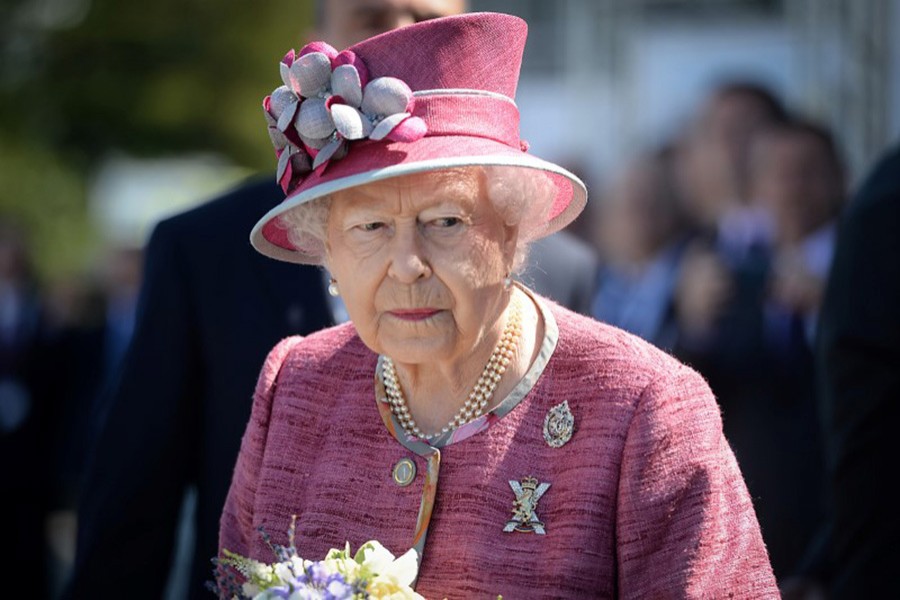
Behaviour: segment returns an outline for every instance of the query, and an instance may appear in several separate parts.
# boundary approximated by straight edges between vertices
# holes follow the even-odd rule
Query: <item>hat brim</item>
[[[503,166],[529,169],[544,173],[552,184],[546,197],[528,199],[533,203],[540,203],[540,208],[547,206],[547,221],[523,236],[531,240],[544,237],[562,229],[574,220],[586,205],[587,193],[584,183],[573,174],[559,166],[490,139],[460,136],[424,137],[412,143],[363,141],[352,143],[345,158],[331,161],[323,173],[309,173],[293,193],[259,220],[251,232],[250,241],[256,250],[271,258],[301,264],[321,264],[322,255],[307,253],[295,247],[290,241],[287,230],[279,221],[281,215],[302,204],[344,190],[400,176],[470,166]]]

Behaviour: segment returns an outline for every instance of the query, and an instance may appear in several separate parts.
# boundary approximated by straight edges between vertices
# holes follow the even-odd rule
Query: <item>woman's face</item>
[[[327,229],[327,264],[337,283],[349,314],[363,342],[374,351],[388,355],[397,362],[410,364],[462,360],[487,338],[494,344],[500,316],[508,297],[502,284],[512,265],[518,228],[506,225],[487,198],[482,179],[473,171],[454,171],[412,175],[333,194]]]

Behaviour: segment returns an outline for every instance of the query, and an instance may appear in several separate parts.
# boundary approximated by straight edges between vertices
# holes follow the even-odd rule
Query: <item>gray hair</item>
[[[463,184],[470,182],[482,189],[495,210],[507,226],[517,226],[520,231],[513,263],[513,272],[519,272],[526,260],[530,243],[538,237],[546,223],[550,206],[555,195],[555,188],[549,177],[539,170],[510,166],[476,166],[447,169],[439,172]],[[323,196],[293,208],[280,216],[281,226],[287,230],[289,240],[299,251],[326,258],[325,242],[327,235],[327,226],[332,200],[332,196]]]

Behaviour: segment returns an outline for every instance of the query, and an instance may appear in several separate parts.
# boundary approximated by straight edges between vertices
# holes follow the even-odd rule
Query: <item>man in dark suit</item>
[[[249,244],[247,230],[266,210],[283,199],[283,192],[269,180],[252,182],[223,197],[159,224],[150,240],[134,338],[118,378],[109,395],[80,504],[77,562],[70,592],[75,598],[92,597],[101,589],[126,589],[129,597],[159,598],[168,576],[178,516],[185,490],[192,484],[197,489],[196,538],[191,579],[192,596],[198,596],[210,574],[209,560],[217,551],[218,520],[250,408],[253,385],[266,352],[285,335],[310,333],[332,323],[320,270],[274,261],[255,252]],[[138,583],[121,587],[120,576]]]
[[[831,499],[830,538],[828,545],[829,597],[837,599],[887,597],[897,593],[896,566],[900,560],[900,519],[893,483],[898,458],[897,425],[900,421],[900,234],[900,149],[898,145],[871,173],[848,209],[840,229],[835,256],[820,321],[817,362],[820,391],[820,408],[825,433]]]

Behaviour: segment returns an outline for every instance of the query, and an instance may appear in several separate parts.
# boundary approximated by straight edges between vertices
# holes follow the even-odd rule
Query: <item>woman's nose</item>
[[[420,279],[431,275],[431,269],[423,251],[420,233],[417,226],[398,228],[391,240],[391,262],[388,273],[392,277],[403,284],[412,284]]]

